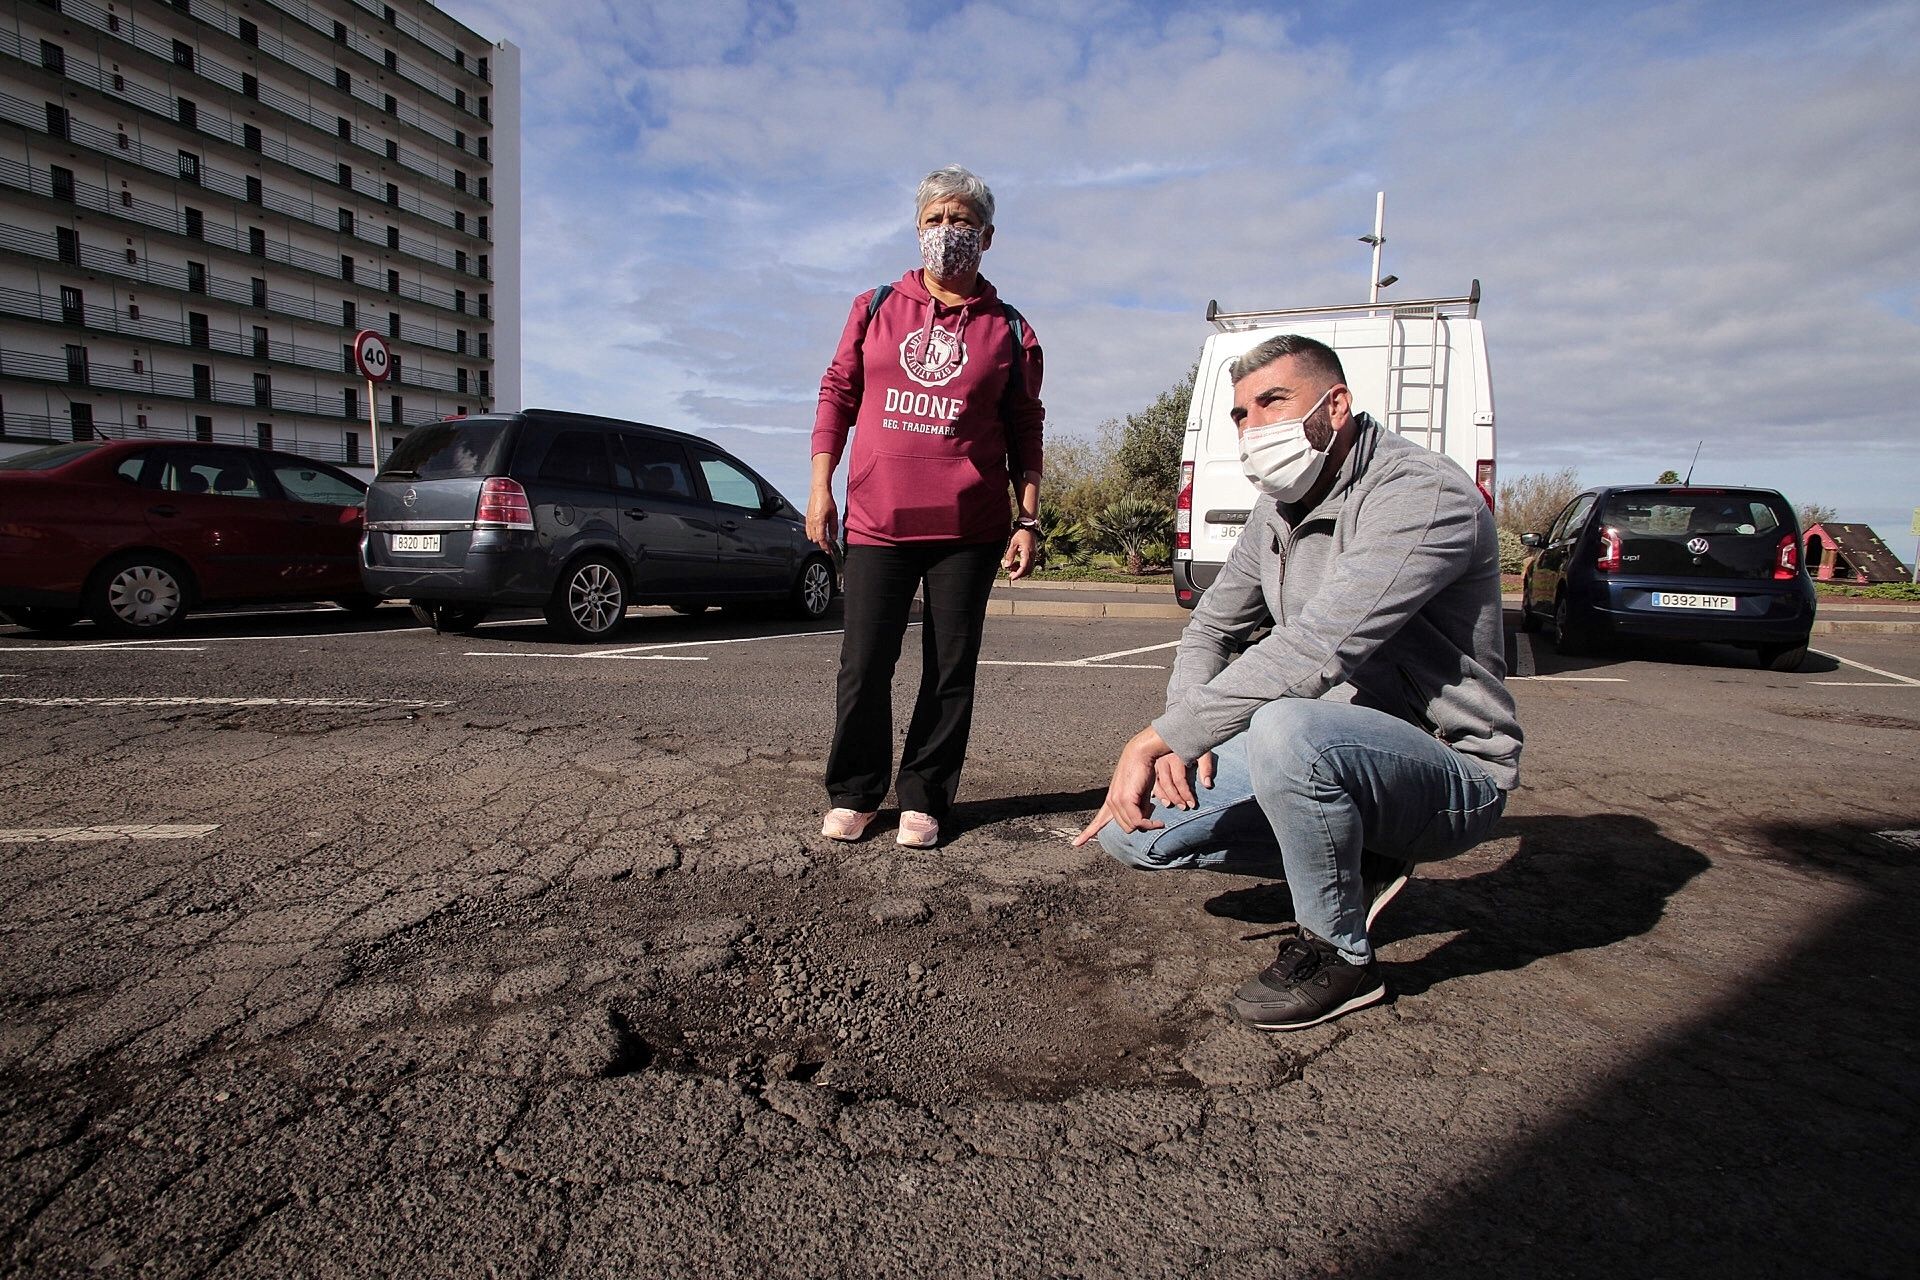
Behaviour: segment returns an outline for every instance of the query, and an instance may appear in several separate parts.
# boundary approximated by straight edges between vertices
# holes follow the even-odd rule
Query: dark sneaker
[[[1386,991],[1375,964],[1355,965],[1344,959],[1333,945],[1303,929],[1298,938],[1290,939],[1281,946],[1273,964],[1239,988],[1227,1004],[1232,1015],[1245,1026],[1262,1031],[1290,1031],[1314,1026],[1384,999]]]
[[[1365,924],[1370,932],[1377,917],[1398,894],[1410,878],[1414,863],[1377,854],[1363,850],[1361,867],[1363,883],[1367,901]]]

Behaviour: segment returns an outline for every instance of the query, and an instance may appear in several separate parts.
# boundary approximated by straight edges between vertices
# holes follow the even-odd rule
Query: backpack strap
[[[869,323],[877,311],[893,290],[893,286],[889,284],[882,284],[872,292],[867,307],[867,316]]]
[[[1004,395],[1025,394],[1024,359],[1023,347],[1026,328],[1024,319],[1014,307],[1002,301],[1000,306],[1012,339],[1012,355],[1009,378]]]

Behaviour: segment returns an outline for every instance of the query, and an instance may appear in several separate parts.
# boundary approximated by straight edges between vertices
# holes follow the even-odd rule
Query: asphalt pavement
[[[1391,1001],[1318,1029],[1263,1037],[1224,1020],[1223,997],[1270,959],[1291,909],[1282,884],[1202,873],[1142,875],[1068,842],[1099,802],[1115,750],[1158,706],[1180,617],[997,615],[989,625],[969,772],[943,848],[899,850],[889,811],[860,845],[817,836],[838,622],[640,610],[615,645],[563,645],[532,617],[502,617],[469,636],[433,635],[393,608],[366,622],[323,610],[199,618],[165,641],[0,636],[0,1272],[24,1276],[1516,1276],[1908,1276],[1919,1241],[1920,995],[1919,647],[1907,633],[1825,635],[1803,672],[1770,673],[1733,648],[1640,646],[1573,661],[1516,634],[1513,683],[1527,737],[1522,786],[1491,841],[1419,872],[1376,930]],[[1136,593],[1016,590],[1011,602],[1165,605]],[[908,643],[895,708],[903,725],[918,656]]]

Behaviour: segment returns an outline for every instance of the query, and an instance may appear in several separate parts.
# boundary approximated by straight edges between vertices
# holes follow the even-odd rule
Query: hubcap
[[[802,590],[805,607],[809,613],[817,616],[825,611],[831,599],[831,585],[830,574],[825,566],[815,563],[808,568],[804,576]]]
[[[130,626],[151,627],[165,623],[177,613],[181,604],[181,591],[178,582],[163,569],[150,565],[129,566],[114,577],[108,588],[108,604],[115,617]]]
[[[583,630],[596,633],[610,629],[624,612],[623,596],[617,576],[606,565],[590,564],[578,571],[570,583],[569,600],[570,614]]]

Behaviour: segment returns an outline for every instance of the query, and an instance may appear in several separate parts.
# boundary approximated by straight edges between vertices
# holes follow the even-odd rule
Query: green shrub
[[[1526,547],[1521,541],[1520,534],[1509,528],[1503,527],[1498,530],[1498,541],[1502,573],[1519,573],[1523,571],[1527,559],[1531,554],[1531,549]]]
[[[1824,597],[1878,599],[1900,601],[1920,601],[1920,585],[1912,583],[1885,583],[1869,585],[1834,582],[1818,582],[1816,586],[1818,594]]]

